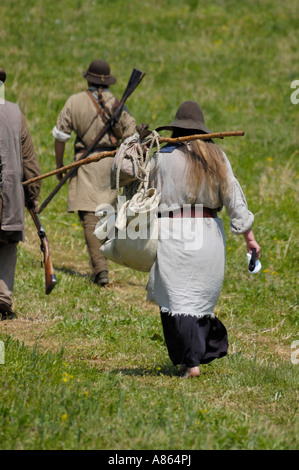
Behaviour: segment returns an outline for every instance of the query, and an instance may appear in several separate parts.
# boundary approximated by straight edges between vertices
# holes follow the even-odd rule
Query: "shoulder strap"
[[[97,118],[98,114],[96,114],[91,121],[83,133],[82,136],[77,135],[76,138],[75,143],[75,147],[77,142],[81,142],[86,150],[88,150],[88,147],[84,140],[84,137],[88,131],[91,127],[96,118]],[[86,90],[87,93],[90,97],[91,98],[93,98],[92,93],[91,96],[88,94],[90,93],[89,90]],[[97,136],[98,137],[101,131],[100,131]]]
[[[87,93],[94,105],[99,115],[104,123],[105,125],[111,116],[111,114],[109,110],[108,110],[106,106],[102,95],[100,93],[99,98],[99,102],[93,95],[90,90],[86,90]],[[117,146],[118,142],[118,140],[112,133],[108,136],[110,136],[111,143],[115,146]],[[117,99],[116,102],[114,105],[114,107],[117,103]]]
[[[100,115],[105,125],[108,120],[108,118],[105,114],[104,109],[107,113],[107,111],[103,105],[103,99],[102,95],[99,96],[99,101],[94,97],[94,96],[90,90],[86,90],[86,92],[93,103],[98,113],[98,115]],[[99,102],[100,101],[101,103],[101,107],[99,103]],[[108,116],[110,117],[109,114]]]

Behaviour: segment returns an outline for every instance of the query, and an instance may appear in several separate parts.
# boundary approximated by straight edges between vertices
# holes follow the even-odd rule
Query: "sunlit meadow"
[[[81,226],[77,214],[66,214],[66,185],[40,215],[48,237],[58,283],[49,297],[44,294],[44,272],[40,265],[39,239],[30,216],[26,214],[26,243],[20,244],[14,293],[14,305],[19,319],[0,323],[0,338],[6,355],[0,366],[0,449],[121,449],[150,450],[157,449],[217,450],[298,449],[298,413],[299,329],[297,304],[298,276],[298,151],[299,105],[291,101],[293,81],[298,80],[299,18],[296,0],[260,2],[256,0],[177,1],[65,0],[50,2],[43,0],[10,0],[1,5],[1,66],[7,70],[6,99],[17,102],[26,116],[43,174],[55,168],[52,131],[59,112],[68,96],[85,88],[82,72],[95,57],[107,60],[118,80],[113,89],[116,96],[121,97],[134,66],[147,74],[127,103],[138,124],[146,123],[153,129],[172,120],[179,105],[186,100],[195,100],[202,106],[208,127],[214,131],[244,130],[245,136],[225,139],[221,143],[230,160],[255,218],[253,229],[262,249],[262,270],[255,276],[248,274],[244,240],[231,234],[225,209],[221,214],[226,229],[227,255],[225,283],[215,312],[229,330],[229,356],[202,367],[200,379],[183,381],[168,358],[157,306],[146,302],[145,289],[147,274],[109,263],[111,285],[103,291],[93,284]],[[41,203],[57,183],[55,176],[43,180],[40,198]],[[72,163],[74,135],[66,150],[65,163]]]

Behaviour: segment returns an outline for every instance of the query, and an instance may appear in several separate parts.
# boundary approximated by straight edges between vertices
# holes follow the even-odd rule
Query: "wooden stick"
[[[205,140],[217,138],[221,138],[233,136],[244,136],[246,132],[242,131],[233,131],[229,132],[223,132],[207,134],[198,134],[190,136],[185,136],[174,138],[159,137],[159,143],[169,142],[170,143],[181,143],[179,142],[198,140],[198,139]]]
[[[85,158],[86,159],[76,161],[70,164],[57,169],[52,171],[36,177],[25,181],[22,184],[25,186],[32,183],[53,175],[66,172],[67,171],[89,163],[98,161],[103,158],[111,156],[114,156],[117,150],[113,150],[115,151],[108,151],[97,154],[97,155]]]
[[[68,165],[28,180],[22,183],[25,186],[34,182],[41,180],[50,176],[66,172],[75,168],[88,164],[92,162],[96,162],[106,157],[114,156],[117,151],[118,150],[102,152],[94,156],[88,157],[82,160],[79,160]],[[159,137],[158,139],[159,143],[179,143],[187,141],[191,141],[200,139],[203,140],[228,137],[235,136],[244,136],[246,132],[242,131],[233,131],[229,132],[223,132],[207,134],[199,134],[188,136],[184,136],[175,138]]]

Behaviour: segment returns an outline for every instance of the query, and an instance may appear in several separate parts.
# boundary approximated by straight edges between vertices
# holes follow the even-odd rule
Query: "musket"
[[[41,244],[40,248],[44,256],[43,262],[45,270],[45,291],[46,295],[49,295],[57,284],[57,280],[54,269],[51,259],[50,255],[48,238],[47,237],[44,229],[40,222],[40,221],[36,212],[32,206],[28,206],[28,209],[34,222],[37,229],[37,232],[40,238]]]
[[[104,158],[114,156],[118,150],[113,150],[111,151],[106,151],[90,157],[85,158],[84,161],[78,159],[77,161],[65,166],[23,182],[22,184],[25,186],[48,177],[54,175],[68,171],[93,162],[96,162]],[[222,139],[226,137],[241,136],[245,136],[245,131],[229,131],[207,134],[197,134],[189,136],[183,136],[175,138],[159,137],[158,139],[159,143],[180,143],[188,141],[201,140],[208,140],[218,138]]]
[[[92,143],[86,151],[77,161],[83,160],[90,155],[96,147],[99,142],[103,137],[109,130],[118,120],[120,116],[126,101],[141,81],[146,74],[134,68],[126,88],[121,99],[115,109],[111,117],[107,121],[105,125],[100,133]],[[77,168],[74,168],[69,171],[65,175],[50,194],[40,206],[37,213],[41,213],[42,211],[48,204],[72,174],[74,174]]]

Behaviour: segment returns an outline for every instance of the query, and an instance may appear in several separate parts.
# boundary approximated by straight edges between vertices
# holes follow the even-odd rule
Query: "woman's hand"
[[[255,238],[251,228],[248,231],[243,234],[247,245],[247,252],[251,253],[253,248],[257,249],[256,250],[256,256],[257,260],[260,256],[261,250],[261,248],[255,239]]]

